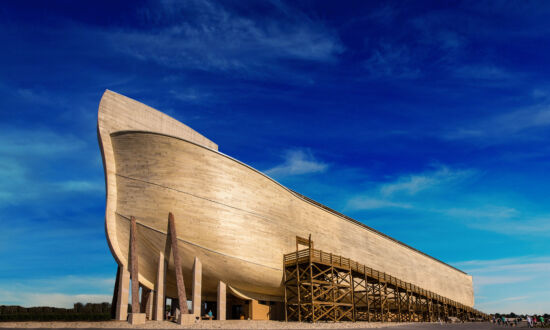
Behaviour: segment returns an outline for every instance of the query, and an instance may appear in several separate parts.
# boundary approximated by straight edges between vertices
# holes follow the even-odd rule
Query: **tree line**
[[[102,303],[88,303],[84,304],[79,302],[74,304],[72,309],[52,307],[28,307],[0,305],[0,321],[99,321],[111,319],[111,304],[106,302]]]

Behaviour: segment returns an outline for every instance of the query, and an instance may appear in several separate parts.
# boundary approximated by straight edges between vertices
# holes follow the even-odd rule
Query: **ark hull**
[[[168,211],[175,215],[179,245],[186,283],[190,281],[194,256],[199,256],[203,265],[203,296],[214,296],[219,279],[253,298],[264,300],[282,300],[283,254],[295,250],[295,237],[312,235],[316,248],[339,254],[468,306],[473,306],[472,277],[466,274],[331,210],[320,206],[282,186],[265,175],[242,163],[217,151],[217,145],[184,125],[144,105],[107,90],[100,106],[98,128],[104,161],[107,185],[106,231],[110,247],[119,264],[126,265],[128,258],[129,216],[137,217],[138,226],[140,281],[145,287],[154,288],[159,253],[165,251]],[[168,276],[167,296],[175,296],[175,279]],[[173,260],[170,260],[168,274],[173,274]]]

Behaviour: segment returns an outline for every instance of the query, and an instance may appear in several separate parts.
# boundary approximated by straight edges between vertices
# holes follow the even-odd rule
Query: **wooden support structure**
[[[164,256],[164,253],[160,252],[159,257],[157,271],[157,275],[155,284],[153,308],[153,320],[158,321],[164,320],[165,296],[165,282],[167,263]]]
[[[220,320],[226,320],[226,283],[219,281],[218,285],[217,294],[217,319]]]
[[[168,267],[168,255],[173,254],[177,291],[177,297],[172,300],[172,307],[178,306],[179,316],[176,321],[180,324],[194,322],[200,316],[201,310],[202,264],[196,256],[193,267],[192,300],[193,314],[189,314],[181,261],[179,254],[176,226],[173,214],[169,212],[168,219],[168,230],[165,253],[159,252],[156,278],[153,289],[140,285],[139,276],[138,255],[137,251],[138,247],[137,239],[138,235],[137,222],[133,215],[129,220],[130,231],[128,267],[119,265],[114,289],[112,313],[117,320],[127,320],[133,324],[143,324],[146,319],[160,321],[165,319],[166,293],[166,274]],[[128,316],[128,301],[131,280],[132,304],[132,313]],[[140,287],[141,289],[141,301],[140,298]]]
[[[192,296],[192,312],[195,317],[201,317],[201,297],[202,291],[201,293],[202,285],[202,264],[199,258],[195,257],[194,261],[193,270]]]
[[[138,268],[137,243],[137,235],[136,220],[132,215],[130,226],[131,224],[130,233],[130,269],[131,273],[130,276],[131,280],[132,296],[132,313],[135,314],[140,313],[139,290]]]
[[[458,303],[384,273],[378,271],[349,259],[319,250],[314,250],[311,237],[307,240],[298,236],[296,242],[297,251],[283,256],[284,273],[283,271],[285,314],[285,321],[341,321],[420,322],[446,321],[451,315],[465,321],[472,319],[487,319],[487,315],[470,307]],[[298,250],[300,245],[305,245],[306,249]]]
[[[122,321],[126,321],[128,316],[128,303],[129,293],[130,277],[130,273],[125,266],[119,266],[118,276],[117,281],[118,282],[116,296],[117,294],[116,303],[116,320]]]
[[[173,214],[170,211],[168,221],[169,233],[168,237],[170,241],[171,248],[174,260],[174,264],[176,276],[177,291],[178,295],[178,299],[180,303],[180,312],[183,314],[188,314],[187,298],[186,297],[185,286],[183,278],[182,269],[177,240],[177,235],[175,223]]]

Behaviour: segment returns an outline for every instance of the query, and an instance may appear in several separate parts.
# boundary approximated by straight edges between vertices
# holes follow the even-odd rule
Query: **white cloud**
[[[290,8],[280,6],[272,10],[281,11],[277,18],[267,15],[258,20],[238,14],[226,8],[221,4],[208,1],[186,1],[160,5],[154,12],[147,10],[143,16],[151,25],[155,21],[162,21],[164,27],[159,29],[137,30],[100,31],[99,35],[107,40],[119,51],[143,61],[151,61],[164,66],[174,68],[189,68],[208,71],[241,71],[251,73],[260,68],[264,71],[270,67],[277,67],[280,60],[300,60],[324,62],[334,61],[343,48],[336,33],[327,29],[324,24]]]
[[[476,306],[486,312],[545,313],[550,307],[550,302],[547,298],[547,294],[550,289],[550,282],[547,281],[547,277],[550,272],[550,256],[524,256],[520,257],[486,260],[473,260],[455,263],[454,266],[459,267],[472,275],[476,294]]]
[[[550,235],[550,215],[542,215],[532,216],[514,208],[505,206],[483,205],[472,208],[454,208],[437,210],[445,215],[462,220],[468,227],[509,235],[536,236],[546,236]]]
[[[405,193],[411,195],[417,194],[418,192],[434,188],[459,182],[474,175],[476,171],[470,170],[452,170],[445,166],[441,166],[439,169],[419,174],[403,176],[393,182],[384,184],[380,187],[380,191],[383,196],[389,196],[398,193]]]
[[[64,192],[104,192],[104,182],[100,181],[73,180],[68,180],[70,181],[65,181],[52,184],[53,189],[58,189]]]
[[[403,175],[390,182],[380,183],[365,193],[354,197],[349,200],[346,207],[351,210],[362,210],[384,208],[403,208],[405,209],[414,208],[415,203],[414,196],[422,192],[432,192],[444,188],[448,189],[453,186],[459,184],[465,180],[470,179],[478,172],[472,169],[462,170],[458,170],[452,169],[446,166],[438,166],[436,169],[416,174]]]
[[[493,65],[477,65],[473,66],[463,66],[454,68],[454,72],[453,73],[455,77],[464,79],[485,80],[506,80],[514,78],[517,78],[517,76],[513,75],[501,68],[497,67]]]
[[[380,78],[381,77],[397,79],[413,79],[419,77],[421,72],[414,64],[412,56],[409,49],[402,45],[397,46],[387,43],[381,43],[378,47],[367,60],[363,62],[363,66],[367,69],[371,76]]]
[[[28,157],[32,156],[53,157],[83,149],[85,146],[85,142],[71,134],[64,135],[56,133],[49,129],[37,129],[17,128],[0,126],[0,138],[3,142],[0,146],[0,155],[7,156],[11,156]]]
[[[297,149],[287,151],[284,156],[285,160],[283,163],[263,172],[267,174],[268,176],[279,177],[317,173],[326,171],[329,166],[328,164],[318,161],[309,150]]]
[[[0,127],[0,140],[4,141],[0,146],[0,155],[3,159],[0,163],[0,202],[0,207],[16,204],[33,199],[41,199],[59,193],[77,192],[82,193],[98,193],[104,191],[104,180],[60,180],[52,182],[43,177],[37,177],[37,173],[43,172],[45,168],[41,164],[62,159],[69,159],[86,148],[86,143],[72,135],[65,135],[56,133],[48,129],[35,129],[4,127]]]
[[[521,137],[535,139],[539,138],[539,135],[526,136],[523,134],[529,130],[544,127],[550,126],[550,106],[546,105],[541,105],[530,108],[517,110],[494,116],[481,120],[470,125],[466,125],[450,131],[444,134],[443,137],[450,140],[476,139],[488,144],[514,139]]]
[[[365,210],[385,208],[406,208],[404,209],[412,208],[411,204],[395,202],[390,201],[386,200],[366,197],[357,197],[348,201],[347,208],[355,210]]]

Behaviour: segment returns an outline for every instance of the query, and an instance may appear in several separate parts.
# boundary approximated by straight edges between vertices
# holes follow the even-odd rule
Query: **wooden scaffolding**
[[[420,322],[447,321],[453,318],[463,321],[486,320],[489,316],[477,310],[413,285],[344,257],[314,249],[312,240],[297,237],[296,252],[284,255],[284,279],[285,321],[363,321],[394,322]],[[304,245],[308,248],[299,250],[299,245]]]

